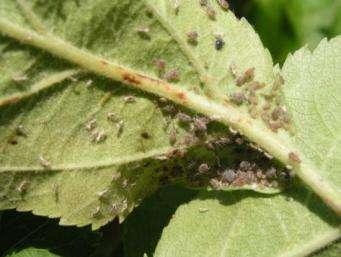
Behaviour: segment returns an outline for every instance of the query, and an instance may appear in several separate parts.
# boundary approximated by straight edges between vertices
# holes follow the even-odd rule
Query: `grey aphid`
[[[236,174],[234,170],[230,169],[226,170],[222,173],[222,181],[225,182],[232,183],[236,178]]]

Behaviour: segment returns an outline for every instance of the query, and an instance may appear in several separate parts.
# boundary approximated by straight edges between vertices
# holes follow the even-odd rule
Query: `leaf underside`
[[[0,43],[0,117],[0,209],[14,208],[52,217],[61,217],[61,224],[82,226],[88,224],[98,228],[119,215],[122,220],[141,200],[159,187],[161,164],[155,157],[165,154],[173,147],[170,141],[170,132],[175,129],[178,143],[188,135],[188,130],[179,124],[173,116],[165,113],[151,96],[138,91],[127,89],[123,84],[92,75],[79,73],[78,66],[54,57],[43,51],[20,44],[7,37],[0,36]],[[36,30],[43,36],[46,30],[77,47],[126,68],[133,69],[153,78],[165,76],[169,71],[179,70],[180,76],[170,84],[220,103],[231,100],[229,96],[240,90],[230,69],[231,64],[236,67],[238,77],[250,68],[255,67],[255,80],[267,86],[260,93],[268,93],[276,79],[278,70],[273,68],[271,57],[250,25],[244,20],[239,20],[230,12],[222,12],[215,1],[209,1],[217,13],[214,21],[209,17],[206,8],[202,8],[197,1],[183,1],[177,15],[172,1],[89,1],[30,1],[29,7],[44,25],[34,23],[34,16],[13,0],[2,0],[0,4],[0,20],[9,21],[28,31]],[[283,69],[286,84],[282,94],[293,119],[294,137],[282,129],[277,135],[267,128],[258,115],[257,119],[251,119],[250,107],[244,104],[235,108],[270,139],[274,138],[284,145],[298,149],[303,164],[325,179],[335,197],[339,196],[340,176],[337,170],[340,165],[338,154],[340,143],[337,124],[340,120],[337,101],[340,79],[336,79],[340,65],[340,38],[329,43],[323,42],[313,56],[303,50],[289,59]],[[293,225],[289,213],[290,208],[303,212],[313,220],[308,226],[315,227],[321,237],[326,236],[325,241],[314,238],[306,238],[306,234],[299,233],[290,241],[293,246],[303,242],[317,242],[318,247],[339,236],[335,222],[327,223],[305,207],[309,202],[310,193],[299,193],[302,201],[288,204],[282,196],[264,198],[247,198],[236,204],[241,206],[219,204],[218,200],[195,200],[191,205],[202,204],[212,206],[213,211],[208,213],[215,216],[207,226],[227,228],[220,223],[240,208],[245,215],[251,215],[250,226],[259,226],[256,220],[266,218],[246,211],[251,209],[263,213],[265,204],[279,204],[276,208],[287,214],[288,222]],[[308,98],[312,95],[325,95],[321,102],[296,108],[302,97],[299,90]],[[318,51],[324,51],[331,57],[325,66],[329,73],[323,72],[309,79],[309,85],[304,79],[326,61]],[[315,90],[327,81],[336,100],[331,105],[326,90]],[[199,32],[198,44],[188,44],[186,33],[193,31]],[[270,215],[268,225],[281,239],[286,232],[276,230],[277,226]],[[168,240],[162,240],[156,254],[164,255],[163,249],[168,249]],[[167,69],[161,72],[155,65],[155,60],[164,59]],[[223,253],[221,246],[230,235],[224,235],[221,240],[217,240],[217,252]],[[217,37],[222,38],[225,44],[221,49],[216,49]],[[327,119],[321,119],[321,113],[328,116],[327,122],[337,122],[320,127]],[[310,70],[300,70],[306,63],[314,63]],[[96,119],[95,128],[88,130],[89,122]],[[240,224],[237,229],[248,231],[247,224]],[[125,97],[134,95],[134,102],[126,102]],[[208,237],[199,239],[210,241],[220,233]],[[328,155],[328,162],[323,162],[319,157]],[[336,137],[330,138],[328,130],[332,130]],[[304,120],[295,113],[306,113]],[[270,249],[266,243],[262,242],[264,249]],[[239,196],[245,193],[225,193]],[[103,132],[106,138],[98,137]],[[188,209],[180,208],[179,213]]]

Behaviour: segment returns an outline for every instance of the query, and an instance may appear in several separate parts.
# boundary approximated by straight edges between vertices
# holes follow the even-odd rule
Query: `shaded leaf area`
[[[59,226],[57,220],[44,218],[33,215],[29,213],[18,213],[11,211],[4,211],[0,228],[1,234],[0,238],[1,242],[0,251],[0,256],[47,256],[50,252],[50,256],[74,257],[110,257],[117,253],[116,248],[118,244],[120,235],[120,231],[117,220],[95,232],[91,231],[90,227],[79,228],[73,227],[67,227]]]
[[[283,63],[289,53],[294,51],[303,45],[308,44],[310,49],[314,48],[318,45],[319,41],[325,37],[331,38],[341,34],[341,16],[337,14],[341,7],[340,1],[334,0],[318,0],[312,1],[308,0],[298,1],[294,0],[290,1],[274,0],[254,0],[246,1],[232,0],[230,3],[239,16],[245,16],[259,34],[265,46],[268,47],[275,61],[276,62]]]
[[[310,256],[313,257],[338,257],[340,255],[341,249],[341,242],[340,240],[332,244],[318,252]]]
[[[305,256],[322,246],[338,238],[339,234],[339,218],[325,207],[314,194],[298,185],[297,185],[285,194],[267,196],[251,192],[208,192],[202,191],[190,202],[180,205],[170,220],[168,226],[163,229],[161,238],[157,245],[154,256],[268,256]],[[134,223],[135,228],[145,230],[148,225]],[[125,244],[131,245],[129,237],[125,239]],[[149,248],[144,248],[147,253]],[[133,233],[129,235],[134,238]]]

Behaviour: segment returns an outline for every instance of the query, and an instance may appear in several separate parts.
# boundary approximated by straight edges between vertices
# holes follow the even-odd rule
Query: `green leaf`
[[[58,257],[58,255],[53,254],[47,250],[43,249],[34,248],[30,247],[19,251],[18,252],[14,252],[10,254],[6,255],[6,257]]]
[[[329,246],[317,253],[312,255],[312,257],[338,257],[340,253],[341,249],[341,242],[339,241]]]
[[[305,256],[324,246],[330,242],[340,237],[339,218],[323,205],[316,196],[309,191],[304,189],[299,185],[286,194],[266,196],[250,192],[200,192],[195,199],[188,203],[181,205],[172,217],[167,227],[163,230],[161,238],[156,248],[154,256],[158,257],[175,256],[183,257],[190,256],[238,256],[242,257],[249,256],[255,257],[268,256]]]
[[[307,176],[307,180],[311,179],[318,174],[329,191],[328,197],[324,201],[334,202],[335,206],[341,206],[341,173],[339,172],[341,165],[341,128],[341,107],[340,103],[341,89],[341,77],[340,73],[341,61],[341,36],[328,41],[324,39],[312,53],[306,47],[289,56],[284,65],[283,70],[283,75],[286,82],[283,91],[286,104],[292,115],[293,122],[296,129],[292,142],[299,150],[302,155],[302,162],[311,167],[315,172],[303,172],[302,176]],[[315,191],[320,190],[320,186],[317,182]]]

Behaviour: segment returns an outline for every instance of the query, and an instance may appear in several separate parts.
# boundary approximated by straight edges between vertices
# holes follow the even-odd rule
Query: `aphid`
[[[239,165],[239,167],[242,171],[246,171],[250,169],[251,167],[251,163],[247,161],[241,161]]]
[[[124,122],[125,121],[121,120],[117,123],[116,127],[117,125],[117,137],[120,137],[123,131],[124,126]]]
[[[179,12],[180,8],[180,4],[179,0],[174,0],[174,13],[177,15]]]
[[[239,105],[243,104],[246,99],[246,97],[244,93],[242,92],[236,92],[232,93],[230,97],[231,97],[231,101],[236,104]]]
[[[258,118],[259,114],[258,110],[256,106],[251,106],[248,110],[251,117],[251,118],[256,119]]]
[[[216,12],[213,8],[212,6],[208,5],[207,4],[205,10],[207,14],[207,15],[210,19],[215,20],[216,16]]]
[[[244,72],[244,74],[238,77],[236,81],[237,86],[241,86],[245,84],[245,83],[251,81],[249,80],[253,80],[254,76],[254,74],[255,68],[253,67],[254,68],[250,68]]]
[[[241,145],[245,142],[244,141],[241,137],[237,137],[235,140],[235,142],[237,145]]]
[[[132,103],[136,101],[136,98],[134,96],[130,95],[126,96],[124,96],[123,99],[124,102],[127,103]]]
[[[136,29],[137,32],[141,37],[146,38],[150,38],[149,34],[150,30],[148,27],[140,27]]]
[[[41,154],[38,159],[41,166],[48,169],[49,168],[51,167],[51,163],[47,160],[46,160]]]
[[[100,216],[100,206],[97,206],[95,210],[92,212],[91,216],[92,218],[96,218],[96,217]]]
[[[156,59],[154,60],[153,61],[153,65],[156,67],[159,72],[163,72],[164,71],[166,67],[166,63],[165,60],[161,59]]]
[[[264,110],[268,110],[272,107],[271,106],[269,102],[267,102],[263,105],[262,109]]]
[[[104,131],[94,131],[91,135],[91,141],[95,142],[96,143],[100,143],[104,141],[107,137],[107,136]]]
[[[184,113],[181,113],[181,112],[176,115],[176,116],[179,121],[183,123],[188,123],[192,122],[192,117]]]
[[[91,131],[97,126],[97,122],[96,119],[93,119],[91,120],[87,123],[85,127],[86,127],[86,130]]]
[[[220,50],[224,47],[225,43],[222,38],[221,36],[217,36],[215,42],[215,49],[219,51]]]
[[[202,213],[208,212],[210,210],[206,208],[199,208],[199,212]]]
[[[194,45],[196,45],[198,42],[198,33],[195,31],[190,31],[186,33],[188,42]]]
[[[177,134],[175,129],[171,129],[170,131],[169,140],[170,144],[173,145],[176,143],[177,139]]]
[[[29,133],[24,127],[23,125],[18,125],[16,128],[16,134],[20,136],[27,137]]]
[[[28,79],[27,75],[19,73],[12,75],[12,80],[15,82],[22,82],[27,80]]]
[[[229,71],[230,71],[234,79],[235,78],[238,76],[237,67],[235,63],[233,62],[232,62],[229,67]]]
[[[289,158],[292,162],[299,163],[301,162],[301,160],[298,154],[293,152],[290,152],[288,156],[289,156]]]
[[[174,82],[179,80],[180,78],[180,73],[178,69],[173,69],[169,71],[164,74],[163,78],[168,81],[170,82]]]
[[[194,131],[206,131],[207,129],[207,125],[210,121],[211,120],[206,117],[197,117],[194,119],[193,126]]]
[[[254,94],[250,94],[247,98],[247,99],[249,103],[249,104],[254,105],[258,105],[258,97]]]
[[[199,0],[200,5],[203,6],[207,6],[208,4],[208,0]]]
[[[270,168],[266,171],[265,176],[269,179],[273,179],[277,176],[277,172],[276,168],[272,167]]]
[[[142,132],[141,135],[142,138],[146,139],[150,139],[151,137],[151,135],[147,132]]]
[[[225,182],[232,183],[236,178],[236,174],[234,170],[230,169],[229,169],[227,170],[226,170],[222,173],[221,178],[223,182]]]
[[[210,169],[209,165],[206,163],[202,163],[198,168],[198,172],[201,173],[207,173]]]
[[[250,81],[249,88],[250,90],[255,91],[256,91],[265,87],[266,86],[265,83],[261,83],[257,81],[252,81],[251,83]]]
[[[223,8],[221,9],[228,10],[229,8],[229,4],[227,0],[218,0],[219,5]]]
[[[85,84],[86,87],[90,87],[92,85],[93,81],[90,79],[86,81]]]
[[[17,189],[19,193],[24,193],[28,188],[29,182],[25,180],[23,181],[18,185]]]
[[[218,179],[214,178],[213,178],[211,179],[210,179],[209,183],[212,188],[218,190],[216,189],[220,189],[222,185],[220,181]]]
[[[70,76],[69,79],[73,82],[77,82],[79,80],[73,76]]]
[[[173,114],[177,112],[177,110],[175,106],[171,104],[165,106],[161,109],[164,111],[169,114]]]
[[[167,103],[168,101],[168,99],[164,97],[160,97],[159,99],[158,97],[158,101],[161,103]]]
[[[110,113],[107,113],[107,120],[113,122],[118,122],[119,120],[116,115],[116,114],[112,112],[108,112]]]

